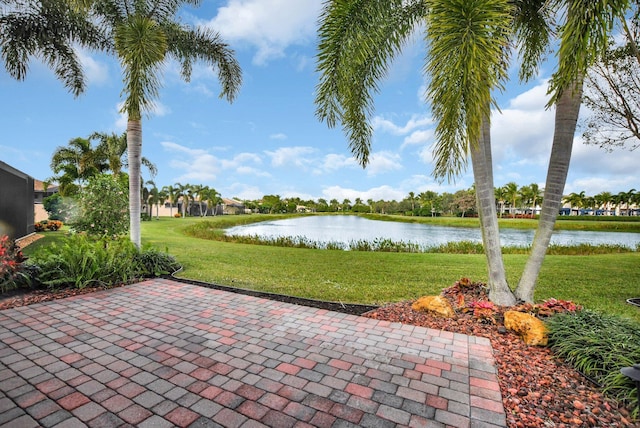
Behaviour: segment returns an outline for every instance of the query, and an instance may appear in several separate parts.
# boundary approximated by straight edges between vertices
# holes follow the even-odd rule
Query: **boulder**
[[[453,318],[455,314],[454,310],[448,300],[441,296],[424,296],[415,301],[412,305],[412,309],[416,311],[428,312],[444,318]]]
[[[547,328],[541,320],[529,314],[516,311],[508,311],[504,313],[504,325],[507,329],[512,331],[519,335],[527,345],[533,345],[546,346],[548,341]]]

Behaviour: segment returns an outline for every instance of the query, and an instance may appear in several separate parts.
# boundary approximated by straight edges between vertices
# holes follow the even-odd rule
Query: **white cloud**
[[[170,167],[177,170],[181,173],[175,180],[179,182],[195,184],[209,184],[215,180],[221,171],[220,160],[203,149],[193,149],[171,142],[165,142],[160,143],[165,150],[173,153],[170,163]]]
[[[418,130],[414,131],[410,134],[404,138],[403,144],[401,145],[401,149],[407,146],[412,145],[424,144],[433,142],[434,138],[434,129],[428,129],[426,130]]]
[[[352,156],[348,156],[340,154],[329,154],[324,157],[321,169],[322,172],[339,170],[345,168],[355,168],[359,166],[356,160]]]
[[[287,135],[283,133],[277,133],[275,134],[271,134],[269,137],[269,139],[276,140],[285,140],[287,139]]]
[[[257,200],[263,197],[265,193],[256,186],[250,185],[243,183],[233,183],[224,190],[226,195],[244,200]]]
[[[216,16],[205,25],[220,33],[226,41],[245,43],[257,49],[253,62],[259,65],[264,65],[270,60],[284,56],[287,48],[291,45],[303,45],[313,39],[315,35],[317,18],[321,7],[321,2],[314,0],[229,0],[226,6],[220,7]]]
[[[374,130],[378,130],[389,133],[393,135],[405,135],[417,129],[427,127],[433,125],[433,121],[431,116],[415,114],[403,125],[396,125],[393,121],[380,116],[376,116],[372,119],[371,123]]]
[[[402,169],[401,159],[398,154],[387,151],[380,151],[372,154],[369,159],[369,163],[366,168],[367,174],[369,176],[373,176],[387,172]]]
[[[344,188],[340,186],[333,186],[327,187],[322,190],[322,197],[328,200],[336,199],[341,203],[344,199],[348,199],[354,202],[356,198],[360,198],[365,202],[370,199],[376,200],[384,200],[388,201],[393,200],[402,200],[406,195],[406,193],[387,185],[381,186],[362,191],[348,188]]]
[[[309,155],[316,153],[317,149],[311,147],[294,146],[296,147],[283,147],[273,151],[264,151],[271,159],[272,166],[277,167],[286,167],[295,166],[301,168],[305,168],[311,164],[313,160]]]
[[[241,166],[236,169],[237,173],[241,175],[250,176],[262,177],[269,178],[273,176],[269,173],[261,169],[256,168],[247,166]]]
[[[98,61],[91,56],[89,52],[83,49],[77,49],[76,52],[82,66],[84,74],[89,85],[101,85],[109,81],[109,71],[107,65]]]

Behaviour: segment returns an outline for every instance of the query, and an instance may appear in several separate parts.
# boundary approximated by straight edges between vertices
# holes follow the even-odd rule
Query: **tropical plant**
[[[30,277],[28,273],[24,268],[22,264],[24,258],[20,249],[15,242],[6,235],[0,236],[0,294],[21,286],[30,284]]]
[[[89,136],[89,140],[97,139],[99,143],[96,149],[103,162],[107,165],[107,169],[111,171],[114,175],[118,176],[122,173],[122,168],[128,168],[126,132],[120,135],[113,133],[109,134],[96,132]],[[147,168],[152,177],[157,174],[157,167],[147,158],[143,156],[140,163]]]
[[[63,196],[71,196],[79,192],[86,183],[88,179],[107,170],[108,167],[104,160],[104,158],[98,150],[92,146],[91,141],[92,140],[78,137],[70,140],[67,146],[61,146],[57,147],[52,156],[50,165],[51,169],[57,175],[51,179],[60,182],[60,194]]]
[[[163,186],[162,191],[165,192],[166,196],[166,200],[168,201],[170,210],[170,216],[173,217],[173,207],[177,202],[177,196],[178,188],[175,187],[171,185],[167,186]]]
[[[91,9],[104,24],[109,37],[114,43],[115,53],[122,67],[124,86],[122,93],[124,97],[122,112],[127,115],[127,144],[129,167],[129,191],[130,239],[136,246],[140,247],[140,173],[142,142],[142,116],[152,108],[161,85],[160,74],[165,60],[170,57],[180,62],[182,77],[189,82],[194,61],[199,60],[211,65],[215,68],[222,87],[221,96],[232,102],[235,98],[241,84],[241,70],[232,50],[222,41],[218,33],[200,28],[192,28],[176,21],[176,15],[181,5],[197,5],[199,1],[181,0],[161,0],[154,2],[144,2],[128,0],[104,0],[92,2]]]
[[[326,2],[322,13],[319,34],[318,70],[321,76],[316,99],[318,117],[332,127],[341,121],[355,157],[364,166],[368,163],[372,130],[368,120],[373,110],[372,92],[378,89],[377,83],[387,72],[390,61],[396,57],[416,28],[423,26],[429,48],[425,69],[430,75],[427,99],[431,100],[436,126],[435,164],[434,175],[439,178],[453,178],[465,167],[467,156],[471,155],[478,206],[489,271],[491,299],[500,304],[513,304],[515,300],[508,286],[500,249],[494,194],[489,125],[493,90],[499,88],[506,75],[507,64],[505,51],[511,32],[513,11],[507,0],[476,1],[472,2],[444,0],[425,2],[408,2],[400,0],[367,2],[335,0]]]
[[[126,234],[129,223],[128,214],[128,199],[126,185],[112,175],[103,174],[90,179],[88,184],[81,192],[78,200],[79,204],[79,211],[71,221],[73,227],[76,231],[85,232],[90,235],[98,237],[114,237]]]
[[[626,0],[586,1],[574,0],[560,0],[549,3],[562,9],[565,19],[559,29],[558,68],[552,77],[549,90],[551,97],[549,105],[555,105],[555,128],[545,187],[545,193],[538,225],[533,241],[531,253],[514,294],[518,299],[529,302],[533,301],[537,279],[549,244],[562,202],[563,194],[569,167],[574,137],[582,99],[584,78],[590,66],[595,63],[608,48],[609,37],[616,21],[625,22],[630,3]]]
[[[76,96],[84,91],[85,83],[81,65],[74,47],[77,43],[85,47],[99,49],[109,49],[109,44],[100,29],[83,11],[75,6],[75,2],[54,0],[0,0],[0,56],[9,75],[18,80],[24,80],[27,74],[30,58],[37,57],[43,60],[70,91]]]
[[[623,402],[630,408],[634,408],[635,417],[638,417],[638,399],[635,383],[620,373],[620,368],[636,365],[640,354],[640,325],[630,320],[623,318],[585,310],[576,313],[562,313],[552,316],[546,323],[549,330],[549,345],[556,355],[601,385],[606,393]]]

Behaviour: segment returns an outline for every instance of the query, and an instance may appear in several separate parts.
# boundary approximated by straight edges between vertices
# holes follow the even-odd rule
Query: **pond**
[[[225,232],[229,235],[258,236],[263,239],[272,239],[282,237],[303,237],[308,240],[323,244],[330,243],[342,243],[346,249],[350,243],[360,241],[373,241],[377,239],[386,239],[396,242],[404,242],[416,244],[422,247],[432,247],[452,242],[468,241],[475,242],[482,242],[479,228],[439,226],[422,224],[371,220],[355,216],[311,216],[282,220],[262,222],[230,228]],[[603,244],[620,245],[635,249],[640,243],[640,233],[620,232],[555,231],[550,243],[564,246],[584,244],[599,245]],[[529,246],[533,240],[535,230],[508,229],[501,229],[501,246]]]

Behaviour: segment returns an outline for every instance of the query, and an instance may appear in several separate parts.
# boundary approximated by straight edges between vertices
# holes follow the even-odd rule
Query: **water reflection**
[[[424,247],[438,246],[450,242],[470,241],[481,242],[481,234],[479,228],[452,227],[421,224],[371,220],[355,216],[312,216],[264,222],[227,229],[227,235],[256,236],[267,239],[282,237],[301,237],[320,243],[342,243],[346,246],[352,242],[361,241],[373,241],[380,238],[400,242],[412,243]],[[615,232],[561,231],[555,231],[550,243],[561,245],[576,245],[585,243],[595,245],[607,244],[620,245],[635,248],[640,242],[640,233]],[[529,246],[532,242],[535,230],[501,229],[501,245],[506,246]]]

